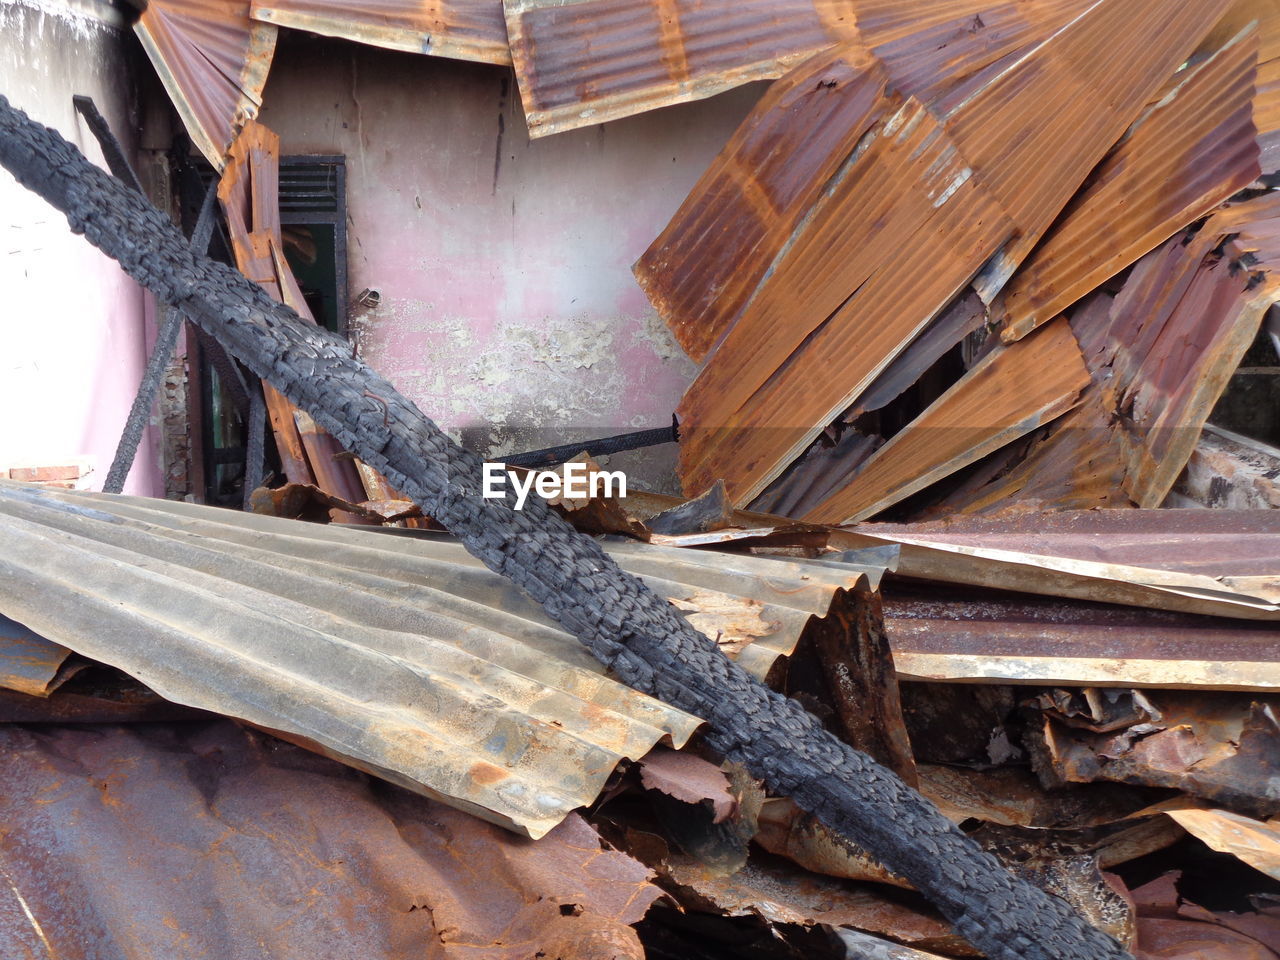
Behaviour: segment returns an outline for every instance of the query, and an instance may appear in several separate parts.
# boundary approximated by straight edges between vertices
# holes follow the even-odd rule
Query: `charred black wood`
[[[129,474],[161,380],[173,354],[185,316],[179,309],[171,309],[166,312],[129,413],[103,488],[107,493],[120,493]],[[201,254],[207,251],[214,225],[216,202],[216,184],[209,187],[191,238],[192,249]],[[75,97],[77,109],[81,109],[81,100],[86,100],[94,115],[106,125],[89,98]],[[112,168],[115,175],[126,182],[126,178]],[[141,195],[141,188],[133,176],[133,183]],[[131,176],[133,171],[125,166]]]
[[[65,214],[72,228],[119,262],[130,275],[214,334],[256,374],[270,383],[458,537],[470,552],[525,591],[624,682],[709,721],[708,744],[823,821],[832,831],[868,851],[930,898],[965,937],[995,960],[1097,960],[1127,956],[1115,940],[1085,923],[1066,903],[1015,877],[891,772],[828,733],[808,711],[753,679],[639,580],[621,570],[591,538],[578,534],[539,498],[519,512],[507,500],[482,497],[482,460],[454,443],[383,378],[351,353],[350,345],[322,328],[305,322],[236,271],[196,254],[164,216],[139,196],[90,164],[58,134],[28,119],[0,97],[0,164]]]
[[[85,95],[74,95],[72,99],[75,110],[82,116],[98,143],[109,168],[112,174],[135,189],[141,194],[145,194],[139,179],[128,160],[118,139],[112,131],[106,118],[101,114],[92,98]]]
[[[252,511],[251,499],[253,491],[263,484],[264,472],[266,405],[262,385],[256,381],[250,389],[250,400],[247,425],[246,458],[243,486],[243,510]]]

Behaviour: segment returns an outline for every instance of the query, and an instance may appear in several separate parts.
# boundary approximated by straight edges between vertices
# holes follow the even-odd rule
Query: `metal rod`
[[[676,442],[678,438],[674,417],[670,427],[650,429],[603,438],[562,445],[505,457],[504,462],[512,466],[531,467],[549,466],[562,463],[585,451],[589,456],[595,457],[667,443]]]

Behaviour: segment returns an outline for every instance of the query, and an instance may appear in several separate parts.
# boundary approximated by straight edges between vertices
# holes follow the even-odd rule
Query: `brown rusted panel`
[[[1216,49],[1251,23],[1256,23],[1260,43],[1256,92],[1253,102],[1253,118],[1256,129],[1262,173],[1270,175],[1280,171],[1280,0],[1235,0],[1230,10],[1203,45],[1206,50]]]
[[[1146,695],[1155,708],[1153,719],[1104,734],[1067,726],[1048,714],[1034,726],[1041,736],[1031,743],[1038,773],[1047,781],[1085,782],[1109,780],[1137,785],[1172,788],[1252,814],[1273,816],[1280,812],[1280,798],[1273,787],[1280,772],[1280,727],[1276,715],[1280,702],[1275,696],[1244,697],[1238,694],[1170,691],[1151,691]]]
[[[1062,511],[990,517],[955,516],[939,522],[904,524],[868,524],[858,529],[881,536],[901,536],[973,549],[994,548],[1031,555],[1086,561],[1120,567],[1138,567],[1204,576],[1226,584],[1250,575],[1280,577],[1280,512],[1265,510],[1190,509],[1151,511],[1112,510]]]
[[[885,76],[877,62],[856,43],[841,45],[810,59],[773,84],[708,169],[662,233],[635,265],[636,278],[683,348],[694,360],[702,361],[737,318],[767,270],[807,210],[877,116],[890,105],[884,98]]]
[[[894,89],[931,103],[943,116],[977,84],[983,83],[1074,18],[1087,11],[1095,0],[867,0],[854,0],[859,38],[885,65]]]
[[[953,89],[971,74],[1037,42],[1088,6],[1088,0],[1040,0],[1012,2],[933,0],[925,4],[895,0],[855,0],[859,39],[815,56],[773,84],[658,239],[636,265],[637,278],[682,345],[695,360],[702,361],[729,328],[803,214],[870,121],[867,97],[882,90],[887,76],[892,90],[929,102],[939,91]],[[874,58],[863,51],[874,46]]]
[[[843,168],[802,223],[713,358],[686,393],[678,409],[681,425],[681,478],[687,489],[701,488],[722,477],[734,503],[748,503],[794,459],[834,417],[843,411],[966,283],[1012,230],[927,107],[911,99],[868,134],[854,159]],[[928,270],[914,270],[914,263],[929,263]],[[913,252],[909,261],[899,255],[906,248]]]
[[[358,4],[333,0],[254,0],[250,14],[255,20],[391,49],[501,65],[511,64],[501,0],[445,0],[426,4],[418,0],[362,0]]]
[[[508,34],[530,136],[535,137],[611,120],[663,106],[704,98],[754,80],[773,79],[809,56],[836,43],[856,38],[853,0],[569,0],[504,0]]]
[[[1074,406],[1091,380],[1067,321],[1061,318],[1033,337],[988,354],[934,403],[872,455],[843,486],[801,518],[809,522],[826,523],[856,522],[871,516],[1055,418]]]
[[[1089,172],[1164,80],[1210,29],[1224,0],[1213,0],[1190,13],[1153,0],[1132,4],[1103,0],[974,93],[949,116],[943,130],[931,131],[937,117],[912,101],[881,126],[890,136],[867,135],[854,161],[842,169],[804,220],[681,403],[681,479],[693,490],[722,477],[735,504],[749,501],[799,455],[825,425],[849,406],[996,251],[983,284],[988,292],[1024,254]],[[910,162],[932,151],[938,165],[913,173]],[[919,151],[892,148],[920,136]]]
[[[1064,309],[1192,221],[1206,214],[1258,177],[1256,134],[1252,121],[1257,52],[1257,31],[1249,25],[1207,60],[1180,73],[1095,172],[1003,294],[1002,337],[1011,342],[1061,313]]]
[[[274,51],[277,31],[274,26],[249,20],[249,3],[224,0],[153,0],[147,5],[134,28],[194,143],[216,169],[222,170],[225,154],[243,125],[257,114]]]
[[[1229,0],[1201,0],[1195,3],[1169,3],[1164,0],[1103,0],[966,99],[947,118],[947,131],[982,183],[1018,227],[1019,235],[980,276],[977,288],[988,303],[1026,257],[1093,168],[1097,165],[1174,71],[1194,51],[1229,6]]]
[[[540,955],[600,960],[642,960],[644,952],[632,927],[661,893],[645,866],[604,844],[594,829],[576,813],[536,844],[445,806],[385,785],[277,740],[220,720],[211,722],[33,730],[11,725],[0,728],[4,882],[0,887],[0,938],[8,957],[56,958],[60,960],[267,957],[283,960],[372,955],[384,960],[526,960]]]
[[[1071,324],[1094,379],[1080,405],[1012,460],[947,496],[943,508],[979,512],[1006,507],[1014,500],[1060,509],[1132,505],[1154,507],[1163,502],[1194,449],[1203,424],[1258,329],[1266,310],[1280,292],[1274,266],[1280,263],[1280,196],[1270,194],[1225,208],[1194,235],[1175,237],[1137,263],[1116,299],[1101,295],[1088,299],[1072,313]],[[1225,237],[1232,237],[1221,254],[1215,252]]]
[[[1275,624],[1025,595],[972,587],[964,588],[891,580],[885,585],[885,622],[899,675],[917,680],[1042,684],[1061,683],[1132,687],[1186,687],[1280,691],[1280,629]],[[1108,538],[1100,533],[1094,539],[1105,549]],[[994,532],[982,542],[1000,542]],[[1010,535],[1011,546],[1019,541],[1016,533]]]

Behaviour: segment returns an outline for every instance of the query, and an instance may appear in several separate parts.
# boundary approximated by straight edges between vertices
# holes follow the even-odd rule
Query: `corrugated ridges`
[[[824,48],[855,35],[851,1],[789,0],[667,0],[641,4],[628,0],[505,0],[508,34],[530,135],[535,137],[623,117],[662,106],[707,97],[751,81],[778,77],[791,65]]]
[[[803,215],[873,121],[891,103],[883,98],[885,76],[858,44],[846,44],[812,58],[773,84],[688,196],[668,225],[633,268],[637,279],[686,352],[697,361],[703,360],[728,330]]]
[[[251,16],[257,20],[390,49],[503,65],[511,63],[501,0],[447,0],[425,4],[417,0],[364,0],[356,4],[337,0],[266,0],[252,4]]]
[[[320,748],[347,763],[515,829],[539,836],[597,793],[621,756],[639,757],[664,735],[682,743],[700,721],[607,679],[586,651],[501,578],[487,570],[451,540],[412,539],[164,501],[40,490],[0,481],[0,530],[10,548],[0,560],[0,610],[49,639],[129,672],[171,700],[235,716]],[[743,663],[760,674],[795,641],[811,613],[822,614],[836,588],[866,583],[867,568],[777,561],[751,557],[720,558],[647,545],[618,552],[622,563],[674,599],[702,598],[739,612],[745,624]]]
[[[1098,0],[1004,0],[972,0],[917,3],[906,0],[857,0],[857,21],[860,38],[884,64],[894,88],[902,93],[930,102],[962,81],[1017,54],[1024,53],[1094,4]]]
[[[146,8],[134,28],[194,143],[216,169],[221,170],[225,153],[244,122],[256,116],[276,43],[276,27],[249,20],[249,3],[223,3],[212,0],[153,0]]]
[[[1032,338],[993,352],[973,367],[952,387],[868,459],[842,487],[802,517],[806,522],[831,523],[855,522],[875,514],[1064,413],[1077,403],[1090,378],[1066,319],[1059,319]]]
[[[980,512],[1003,508],[1015,500],[1063,509],[1137,505],[1150,508],[1161,505],[1193,450],[1205,420],[1256,333],[1265,311],[1280,295],[1280,194],[1270,194],[1226,207],[1192,235],[1178,235],[1137,262],[1117,297],[1094,295],[1071,312],[1071,325],[1093,379],[1079,406],[1056,422],[1024,452],[1002,463],[998,457],[942,503],[941,509]],[[1227,236],[1234,236],[1221,255],[1216,250]]]
[[[1205,61],[1189,69],[1158,97],[1155,107],[1142,117],[1101,165],[1003,293],[1002,335],[1008,342],[1047,321],[1189,223],[1206,214],[1254,180],[1259,172],[1252,114],[1257,46],[1256,30],[1249,28]]]
[[[1229,0],[1202,0],[1188,4],[1151,0],[1102,0],[992,81],[949,115],[947,129],[983,184],[995,196],[1021,233],[981,276],[976,287],[988,303],[1039,240],[1093,168],[1097,165],[1174,71],[1201,42],[1229,6]]]
[[[701,489],[722,476],[734,502],[749,502],[798,455],[827,423],[844,409],[965,284],[1012,230],[928,109],[913,99],[880,126],[814,207],[708,365],[686,393],[679,408],[681,427],[681,477],[687,489]]]

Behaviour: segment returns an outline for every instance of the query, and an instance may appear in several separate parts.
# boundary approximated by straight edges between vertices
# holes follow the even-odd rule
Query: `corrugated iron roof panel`
[[[9,960],[304,960],[370,957],[379,960],[529,960],[541,954],[593,960],[644,955],[633,925],[661,892],[646,866],[604,845],[593,827],[576,814],[536,844],[467,815],[386,785],[221,719],[202,722],[27,726],[0,724],[0,822],[0,952]]]
[[[249,2],[225,2],[221,0],[150,0],[134,28],[194,143],[216,169],[222,170],[225,153],[245,121],[257,116],[278,33],[274,26],[249,20]]]
[[[902,678],[932,680],[1206,688],[1207,689],[1280,690],[1280,627],[1273,623],[1253,622],[1060,599],[1048,599],[971,587],[960,589],[933,584],[887,584],[883,612],[897,670]],[[1015,525],[1035,536],[1029,524]],[[1088,518],[1078,513],[1076,517],[1088,527]]]
[[[1059,315],[1066,308],[1193,220],[1203,216],[1253,181],[1260,172],[1255,130],[1252,119],[1258,42],[1252,25],[1205,61],[1180,73],[1099,167],[1003,293],[1003,339],[1012,341]]]
[[[701,721],[605,678],[591,656],[513,588],[448,539],[395,538],[366,530],[317,525],[172,502],[46,490],[0,481],[0,530],[10,548],[0,560],[0,611],[55,642],[126,671],[169,699],[237,717],[313,746],[368,772],[536,837],[595,796],[620,758],[640,756],[663,736],[681,744]],[[878,577],[879,568],[691,554],[676,548],[620,545],[617,559],[710,628],[759,675],[796,641],[810,614],[823,615],[833,591]]]
[[[868,133],[799,225],[711,359],[686,392],[679,406],[681,478],[688,493],[722,479],[734,504],[750,503],[903,350],[1012,234],[1013,228],[936,118],[922,103],[911,99]]]
[[[1102,0],[992,79],[947,115],[947,130],[984,185],[1019,228],[1019,235],[984,272],[976,287],[988,303],[1027,256],[1083,182],[1168,79],[1205,38],[1229,6],[1230,0],[1198,0],[1194,3],[1169,3],[1164,0]]]
[[[1067,321],[1063,317],[1034,336],[988,354],[938,399],[867,459],[843,484],[801,518],[807,522],[828,523],[854,522],[871,516],[1055,418],[1075,405],[1091,380]]]
[[[337,0],[265,0],[252,3],[250,15],[256,20],[391,49],[501,65],[511,64],[501,0],[447,0],[425,4],[417,0],[363,0],[357,4]]]
[[[855,37],[853,3],[849,0],[672,0],[639,3],[634,0],[504,0],[508,34],[530,135],[536,137],[623,117],[662,106],[708,97],[754,80],[772,79],[817,51]]]

